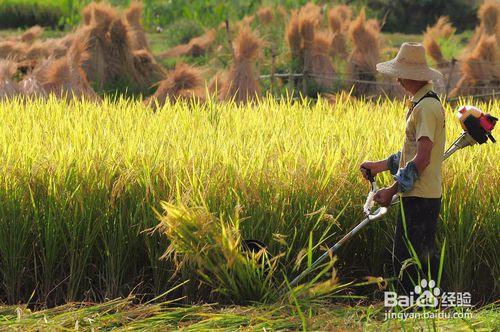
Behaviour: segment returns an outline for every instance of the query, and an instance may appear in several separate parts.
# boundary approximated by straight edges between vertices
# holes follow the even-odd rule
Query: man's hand
[[[363,176],[366,180],[369,180],[368,174],[366,170],[369,170],[372,176],[375,177],[377,174],[382,172],[388,170],[387,160],[383,160],[381,161],[375,161],[377,162],[367,161],[363,162],[360,166],[360,170]]]
[[[398,185],[396,181],[391,187],[383,188],[377,191],[374,197],[374,201],[381,205],[382,206],[386,207],[390,205],[392,200],[392,197],[397,194],[398,190]]]

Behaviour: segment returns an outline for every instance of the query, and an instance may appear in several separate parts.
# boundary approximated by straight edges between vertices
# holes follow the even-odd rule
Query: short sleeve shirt
[[[408,111],[406,125],[405,138],[400,161],[400,167],[405,167],[407,163],[413,159],[417,152],[417,146],[418,140],[422,137],[427,137],[432,141],[433,145],[431,152],[431,158],[429,164],[415,182],[413,187],[410,191],[403,193],[403,196],[408,197],[439,198],[442,194],[442,185],[441,168],[442,164],[446,138],[445,133],[445,115],[444,110],[440,102],[434,98],[427,97],[423,99],[414,107]],[[412,102],[417,102],[430,91],[432,91],[433,87],[431,82],[420,89],[412,99]]]

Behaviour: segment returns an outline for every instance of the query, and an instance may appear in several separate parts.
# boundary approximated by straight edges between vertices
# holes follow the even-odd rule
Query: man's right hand
[[[363,162],[360,166],[360,170],[363,176],[366,180],[369,180],[369,178],[367,170],[369,170],[372,176],[375,177],[377,174],[387,170],[387,161],[385,160],[383,161],[379,161],[375,162],[371,161],[367,161]]]

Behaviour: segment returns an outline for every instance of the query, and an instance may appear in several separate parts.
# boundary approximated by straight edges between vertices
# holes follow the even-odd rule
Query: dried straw
[[[28,49],[28,45],[24,43],[10,40],[0,42],[0,59],[10,59],[23,60]]]
[[[144,50],[137,50],[132,53],[135,71],[139,76],[137,82],[140,90],[145,91],[149,89],[155,83],[164,79],[166,74],[164,70],[156,61],[153,55],[147,50],[143,49]]]
[[[157,55],[158,59],[163,59],[176,57],[183,56],[201,56],[205,54],[209,48],[213,43],[216,37],[216,29],[211,29],[201,36],[192,39],[186,44],[178,45],[164,52]]]
[[[314,35],[313,44],[310,61],[306,63],[306,71],[311,74],[318,90],[323,91],[328,91],[332,88],[335,71],[330,57],[329,56],[329,50],[331,45],[332,35],[326,31],[320,31]]]
[[[132,48],[136,50],[146,49],[149,50],[149,46],[147,40],[145,31],[141,23],[142,12],[143,8],[142,3],[138,2],[132,2],[129,7],[125,14],[126,21],[131,41],[130,43]]]
[[[87,80],[86,75],[82,68],[82,64],[89,56],[87,49],[87,41],[83,35],[79,35],[74,41],[69,50],[66,56],[58,59],[49,60],[44,69],[40,71],[39,76],[43,87],[47,94],[53,93],[59,98],[85,98],[91,100],[97,100],[98,96],[92,88]]]
[[[185,64],[179,64],[172,72],[168,74],[166,79],[160,82],[160,84],[156,92],[152,96],[145,100],[145,104],[149,105],[155,109],[163,107],[168,102],[174,102],[179,99],[186,100],[203,98],[204,87],[201,70],[192,66]]]
[[[302,39],[300,34],[299,21],[299,14],[297,10],[292,10],[289,22],[286,28],[285,38],[290,48],[292,54],[292,58],[296,59],[300,57],[302,45]]]
[[[135,82],[142,86],[143,84],[141,75],[136,71],[134,64],[134,60],[130,43],[129,31],[128,31],[123,19],[119,18],[111,23],[109,34],[109,41],[106,45],[105,52],[105,62],[107,67],[106,74],[106,83],[114,86],[116,83],[131,82]]]
[[[17,69],[16,65],[13,61],[7,60],[0,60],[0,100],[11,98],[17,96],[20,92],[20,90],[17,83],[12,79]]]
[[[347,32],[349,28],[350,22],[351,22],[352,12],[351,8],[347,5],[339,5],[331,8],[328,13],[328,19],[331,30],[335,33],[340,31],[343,32]]]
[[[375,81],[376,64],[379,60],[380,56],[380,31],[372,27],[374,26],[367,26],[364,8],[355,20],[351,24],[349,31],[349,35],[353,43],[353,48],[349,57],[347,70],[351,79],[362,80]],[[354,93],[358,95],[362,94],[366,94],[373,91],[371,84],[356,83]]]
[[[263,41],[252,33],[248,27],[243,27],[239,32],[234,42],[234,61],[229,70],[227,79],[221,89],[220,97],[224,100],[231,100],[233,99],[237,102],[248,102],[261,97],[261,91],[253,69],[253,64],[259,56]]]
[[[258,9],[257,14],[259,21],[262,25],[266,25],[270,24],[273,20],[274,19],[274,15],[273,13],[274,11],[272,7],[266,6],[267,7],[262,7]]]
[[[490,36],[483,34],[472,53],[468,54],[463,60],[461,67],[462,77],[451,94],[453,96],[464,94],[470,94],[485,93],[484,89],[478,89],[478,87],[492,86],[492,90],[500,84],[500,66],[498,65],[500,62],[500,53],[495,36]]]
[[[500,27],[499,21],[500,13],[500,2],[497,0],[485,0],[479,9],[478,14],[480,21],[485,33],[488,35],[498,35]]]

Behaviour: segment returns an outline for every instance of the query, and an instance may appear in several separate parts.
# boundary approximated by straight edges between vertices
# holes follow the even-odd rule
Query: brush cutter
[[[459,108],[458,113],[459,121],[463,129],[462,133],[444,153],[444,161],[458,150],[468,146],[485,143],[489,138],[492,142],[496,142],[491,133],[498,119],[488,114],[485,114],[480,110],[472,106],[464,106]],[[378,189],[375,178],[371,175],[369,170],[366,170],[370,183],[370,189],[363,210],[366,216],[364,220],[362,221],[323,254],[289,283],[290,288],[294,287],[307,275],[324,261],[328,257],[334,253],[346,242],[372,221],[380,220],[388,211],[388,207],[379,207],[374,211],[372,211],[374,207],[374,196]],[[399,203],[399,195],[395,195],[392,200],[391,205]]]

